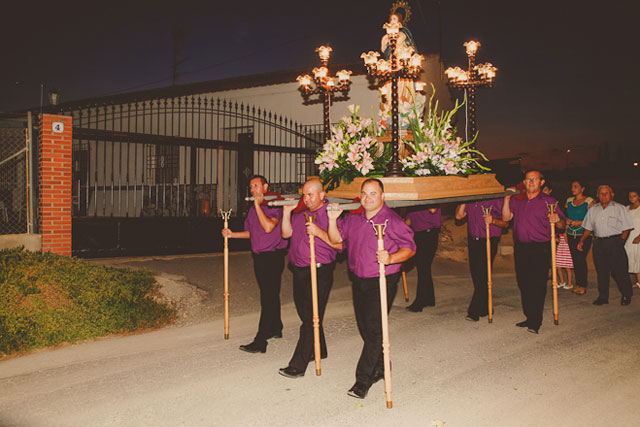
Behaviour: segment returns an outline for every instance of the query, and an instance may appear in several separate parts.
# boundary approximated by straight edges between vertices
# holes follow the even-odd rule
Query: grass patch
[[[0,356],[63,343],[73,343],[85,339],[165,325],[175,319],[175,310],[154,300],[153,295],[158,293],[158,286],[151,272],[142,270],[119,269],[91,264],[79,259],[46,253],[37,253],[16,249],[0,250]]]

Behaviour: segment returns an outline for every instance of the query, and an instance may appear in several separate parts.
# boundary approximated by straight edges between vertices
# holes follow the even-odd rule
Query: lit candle
[[[307,75],[302,75],[297,77],[297,81],[299,82],[302,87],[306,87],[310,85],[311,83],[311,76]]]
[[[321,46],[316,49],[316,51],[322,61],[327,61],[329,58],[332,51],[332,48],[328,46]]]
[[[317,79],[321,79],[326,78],[328,73],[328,69],[325,67],[317,67],[312,70],[313,73],[315,78]]]
[[[467,55],[471,56],[475,55],[478,49],[481,45],[480,43],[472,40],[467,42],[466,42],[462,45],[465,46]]]
[[[345,83],[348,82],[352,73],[351,71],[347,70],[341,70],[336,73],[338,79],[341,83]]]

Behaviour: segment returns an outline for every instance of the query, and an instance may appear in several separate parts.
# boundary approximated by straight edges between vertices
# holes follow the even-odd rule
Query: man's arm
[[[342,212],[341,208],[340,210],[327,210],[328,221],[329,219],[327,234],[330,242],[334,244],[338,243],[342,243],[343,240],[338,228],[337,223],[338,218]],[[337,203],[331,205],[333,206],[337,206]]]
[[[271,233],[275,229],[279,222],[278,218],[273,218],[267,217],[262,209],[262,205],[258,201],[257,197],[254,201],[254,205],[257,216],[260,224],[263,229],[266,233]],[[260,200],[264,200],[261,197]]]
[[[307,233],[316,237],[320,239],[334,249],[338,250],[342,250],[343,247],[341,238],[340,241],[341,242],[333,243],[329,237],[327,232],[313,223],[307,223],[306,225],[307,229]]]
[[[415,255],[415,251],[409,248],[400,248],[399,250],[391,254],[384,250],[378,250],[376,253],[378,262],[385,265],[401,263],[407,260]]]
[[[583,234],[580,240],[577,245],[577,249],[580,251],[583,251],[583,245],[585,240],[590,236],[591,232],[591,230],[587,229],[585,229]]]
[[[286,239],[290,238],[292,234],[291,214],[297,205],[283,205],[283,211],[281,231],[281,236]]]
[[[455,214],[455,218],[456,220],[460,220],[464,219],[467,215],[466,210],[466,204],[463,203],[463,204],[458,205],[456,208]]]
[[[222,236],[225,237],[229,238],[246,239],[250,238],[250,232],[248,231],[234,232],[229,229],[222,229]]]
[[[510,208],[510,202],[511,196],[506,196],[504,199],[503,203],[502,212],[502,221],[508,222],[512,220],[513,218],[513,214]]]
[[[626,241],[631,230],[632,229],[626,229],[628,230],[624,230],[621,234],[621,237],[623,241]]]

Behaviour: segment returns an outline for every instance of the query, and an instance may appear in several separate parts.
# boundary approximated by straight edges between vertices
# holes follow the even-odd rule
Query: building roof
[[[144,100],[170,98],[182,96],[225,91],[290,83],[295,83],[298,75],[311,73],[311,66],[299,69],[286,70],[241,76],[215,80],[171,86],[118,94],[64,102],[59,104],[55,109],[71,109],[88,105],[103,104],[120,104]],[[329,70],[351,69],[354,76],[368,74],[361,61],[331,65]]]

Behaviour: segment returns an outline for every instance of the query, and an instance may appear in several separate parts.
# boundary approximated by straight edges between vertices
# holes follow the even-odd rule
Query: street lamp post
[[[392,156],[387,169],[385,176],[403,176],[402,165],[399,160],[399,101],[398,78],[417,80],[422,70],[423,55],[415,53],[411,55],[405,51],[401,52],[400,56],[396,55],[396,49],[399,33],[402,23],[389,21],[383,25],[389,37],[390,55],[388,60],[378,58],[380,54],[374,51],[370,51],[361,55],[369,74],[373,77],[383,81],[385,83],[391,80],[392,148]]]
[[[330,109],[332,97],[334,92],[341,92],[345,97],[351,85],[350,76],[352,72],[344,69],[337,72],[335,77],[328,76],[328,62],[332,49],[330,46],[320,46],[316,50],[321,61],[321,66],[313,69],[313,78],[309,75],[302,75],[297,77],[297,80],[300,84],[300,90],[305,100],[308,101],[309,96],[315,94],[320,94],[323,102],[323,125],[324,141],[330,139]],[[315,82],[315,87],[311,87],[312,82]]]
[[[490,63],[480,64],[476,65],[476,53],[481,44],[475,41],[469,41],[464,44],[468,58],[468,70],[464,70],[459,67],[449,67],[445,72],[448,79],[448,85],[459,90],[464,90],[467,92],[468,112],[468,123],[471,140],[476,136],[475,111],[475,92],[477,87],[493,87],[494,82],[496,75],[497,68]],[[465,135],[465,139],[469,140],[469,135]]]

